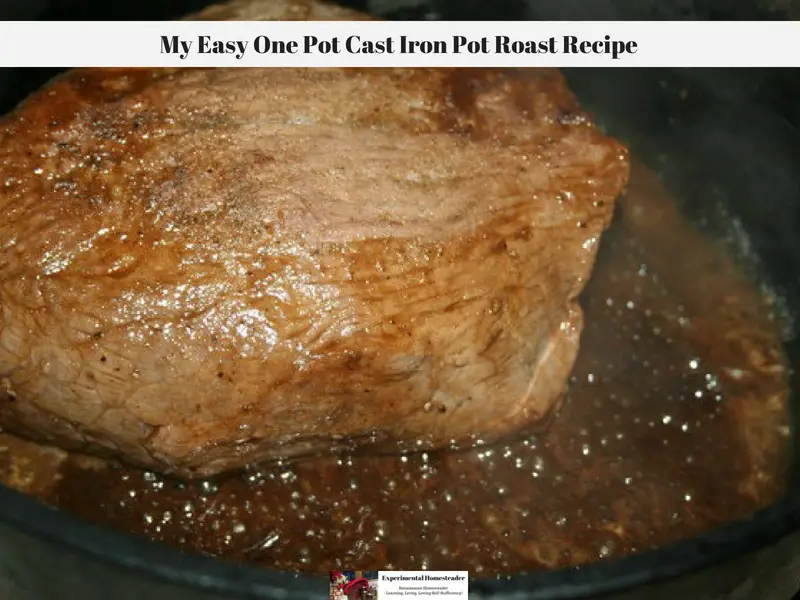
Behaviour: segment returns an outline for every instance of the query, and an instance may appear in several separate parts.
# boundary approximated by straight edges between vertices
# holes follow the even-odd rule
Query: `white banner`
[[[394,598],[415,598],[419,600],[468,600],[468,571],[380,571],[377,587],[378,600],[388,600]]]
[[[0,21],[0,67],[76,67],[80,66],[131,67],[232,67],[424,67],[447,66],[472,67],[666,67],[800,67],[800,22],[710,22],[702,21],[652,22],[648,21],[558,22],[525,21],[509,22],[386,21],[346,22],[261,21],[255,22],[170,21],[148,22],[21,22]]]

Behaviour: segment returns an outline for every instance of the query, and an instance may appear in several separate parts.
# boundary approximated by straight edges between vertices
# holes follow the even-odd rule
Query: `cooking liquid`
[[[650,172],[635,166],[628,195],[620,201],[615,221],[603,239],[595,272],[582,298],[586,323],[579,356],[562,410],[544,435],[525,435],[470,451],[415,454],[398,457],[340,456],[263,467],[206,481],[179,483],[142,470],[112,466],[0,435],[0,480],[85,519],[225,559],[277,568],[324,572],[334,569],[468,569],[474,574],[488,575],[567,566],[645,550],[702,533],[775,501],[783,491],[788,460],[789,433],[786,378],[773,299],[735,269],[726,244],[709,241],[680,217],[676,206]]]

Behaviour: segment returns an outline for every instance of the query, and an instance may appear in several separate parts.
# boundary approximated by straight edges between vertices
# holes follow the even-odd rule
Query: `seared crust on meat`
[[[517,71],[436,69],[90,69],[71,71],[30,98],[0,126],[0,311],[0,423],[15,432],[186,477],[204,476],[250,463],[357,445],[381,450],[426,449],[493,439],[546,417],[562,394],[578,348],[582,314],[575,300],[590,275],[600,235],[608,225],[629,170],[626,148],[600,133],[580,109],[559,72],[542,68]],[[322,18],[324,4],[282,2],[274,17]],[[231,13],[231,7],[208,10],[205,18]]]

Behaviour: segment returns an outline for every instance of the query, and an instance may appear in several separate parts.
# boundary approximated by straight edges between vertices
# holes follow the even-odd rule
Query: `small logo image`
[[[378,571],[330,571],[330,600],[378,600]]]

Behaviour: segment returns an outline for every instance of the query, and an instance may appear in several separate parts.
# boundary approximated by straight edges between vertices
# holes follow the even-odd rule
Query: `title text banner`
[[[406,22],[395,21],[261,22],[166,21],[154,22],[0,22],[0,67],[178,67],[261,66],[284,67],[535,67],[800,67],[800,22],[717,22],[695,21],[665,22],[636,21],[602,22],[454,22],[440,21]]]

